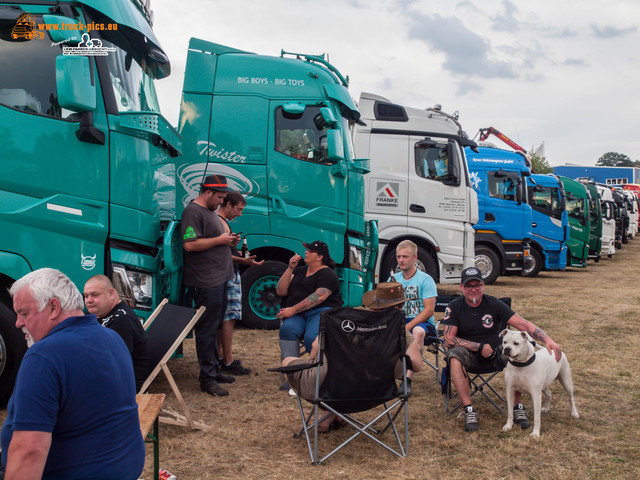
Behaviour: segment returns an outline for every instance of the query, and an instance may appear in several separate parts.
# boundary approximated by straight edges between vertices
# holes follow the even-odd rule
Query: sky
[[[174,127],[177,123],[189,38],[194,37],[259,54],[279,56],[281,50],[311,54],[327,53],[331,63],[350,79],[349,90],[356,103],[361,92],[373,92],[401,105],[426,108],[439,104],[449,113],[459,111],[461,125],[472,139],[480,128],[493,126],[529,151],[544,143],[544,154],[551,165],[594,165],[600,156],[611,151],[627,155],[633,160],[640,160],[640,2],[636,0],[535,0],[276,0],[150,0],[155,17],[153,30],[172,63],[172,75],[155,83],[162,112]],[[488,139],[501,148],[509,148],[492,136]]]

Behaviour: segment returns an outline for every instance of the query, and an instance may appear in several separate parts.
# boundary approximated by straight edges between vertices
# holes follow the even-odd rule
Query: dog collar
[[[531,365],[535,360],[536,356],[534,355],[533,355],[525,362],[516,362],[509,360],[509,363],[514,366],[517,367],[525,367]]]

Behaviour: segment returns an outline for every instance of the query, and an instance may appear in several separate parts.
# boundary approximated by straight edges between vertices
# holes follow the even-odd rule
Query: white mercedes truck
[[[356,158],[370,158],[370,171],[365,180],[365,208],[367,220],[378,220],[379,252],[375,270],[377,282],[386,281],[391,271],[396,271],[395,247],[403,240],[409,239],[418,245],[418,267],[429,274],[439,283],[459,283],[462,270],[475,265],[473,225],[478,222],[478,205],[477,196],[470,183],[464,147],[478,148],[476,144],[466,136],[457,120],[457,116],[444,113],[439,106],[427,109],[413,108],[395,104],[383,97],[369,93],[362,93],[358,105],[361,117],[354,129],[354,145]]]

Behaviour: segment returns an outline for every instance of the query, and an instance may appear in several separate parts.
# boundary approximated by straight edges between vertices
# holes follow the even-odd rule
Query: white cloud
[[[350,93],[357,99],[361,91],[375,92],[397,103],[421,107],[441,103],[446,111],[460,110],[462,126],[472,136],[481,127],[494,126],[527,148],[545,141],[549,161],[555,165],[567,162],[593,164],[606,151],[617,151],[639,160],[640,98],[636,93],[640,78],[639,53],[640,33],[635,26],[640,22],[640,4],[635,0],[611,0],[605,9],[595,0],[575,2],[508,0],[466,0],[455,2],[436,0],[326,0],[322,2],[306,0],[184,0],[178,3],[167,0],[153,0],[155,32],[172,63],[172,76],[156,83],[164,114],[174,126],[177,122],[188,41],[191,36],[262,54],[279,55],[281,49],[310,53],[328,52],[332,64],[350,78]]]

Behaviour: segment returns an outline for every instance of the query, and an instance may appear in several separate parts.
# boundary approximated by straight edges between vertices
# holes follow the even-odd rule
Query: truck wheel
[[[500,260],[494,251],[487,247],[483,246],[477,246],[475,249],[475,266],[481,273],[485,284],[491,284],[497,279],[501,272],[501,267]]]
[[[26,342],[23,334],[21,330],[15,327],[16,315],[4,302],[0,300],[0,407],[4,407],[12,393],[17,373],[23,356],[26,351]]]
[[[425,249],[421,247],[418,247],[418,258],[416,264],[418,269],[427,273],[433,278],[434,282],[438,282],[438,266],[432,255]],[[386,282],[391,271],[396,272],[398,271],[397,261],[395,255],[395,248],[393,252],[386,255],[385,259],[382,263],[381,271],[379,277],[379,282]]]
[[[522,272],[522,276],[527,277],[534,277],[538,275],[542,268],[544,262],[542,256],[538,250],[531,247],[530,254],[533,260],[531,262],[527,267],[528,268],[523,268]]]
[[[255,329],[278,329],[281,321],[275,316],[280,306],[282,297],[276,295],[276,287],[279,279],[288,266],[280,261],[265,261],[263,265],[251,267],[242,274],[242,321],[247,327]]]

